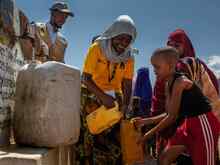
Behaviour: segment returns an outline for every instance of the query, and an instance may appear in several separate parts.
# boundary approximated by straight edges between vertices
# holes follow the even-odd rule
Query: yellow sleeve
[[[84,61],[83,72],[90,74],[94,74],[93,73],[95,70],[96,65],[98,57],[99,49],[98,45],[96,43],[92,45],[91,46],[88,51],[88,52]]]
[[[134,59],[129,59],[126,64],[125,67],[124,76],[122,76],[126,79],[133,79],[134,71]]]

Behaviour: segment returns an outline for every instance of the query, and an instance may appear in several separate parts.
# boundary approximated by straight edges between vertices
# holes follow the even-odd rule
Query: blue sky
[[[66,0],[70,6],[71,10],[75,13],[75,17],[68,19],[62,31],[69,42],[65,60],[68,64],[73,65],[81,69],[83,64],[83,60],[85,56],[92,37],[103,32],[113,21],[118,15],[126,14],[132,17],[137,27],[138,35],[134,46],[140,50],[140,55],[135,56],[136,64],[135,68],[138,69],[139,67],[146,66],[151,68],[149,59],[152,52],[156,49],[165,45],[169,33],[178,28],[182,28],[186,31],[190,38],[196,51],[197,56],[213,64],[213,62],[219,61],[216,65],[220,69],[220,58],[217,56],[220,55],[220,23],[219,19],[220,13],[220,0],[186,0],[182,1],[178,0],[102,0]],[[49,9],[54,0],[16,0],[16,5],[24,11],[31,21],[47,21],[49,18]],[[154,76],[152,72],[151,73],[152,80]],[[212,68],[216,69],[216,66]]]

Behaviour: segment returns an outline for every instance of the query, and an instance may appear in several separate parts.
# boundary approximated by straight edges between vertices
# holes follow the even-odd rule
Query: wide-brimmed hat
[[[68,5],[64,2],[55,2],[50,9],[52,11],[59,11],[65,13],[67,13],[69,16],[74,17],[74,13],[69,10]]]

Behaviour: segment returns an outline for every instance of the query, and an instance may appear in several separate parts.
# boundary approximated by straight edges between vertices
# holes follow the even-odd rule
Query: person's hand
[[[139,117],[132,119],[132,123],[133,122],[135,127],[137,128],[141,128],[146,125],[152,124],[152,122],[150,118],[144,118]]]
[[[124,104],[120,107],[120,111],[126,114],[126,112],[129,112],[129,106]]]
[[[153,134],[154,135],[152,131],[151,130],[149,131],[146,133],[145,132],[144,139],[146,141],[152,138]]]
[[[137,145],[139,145],[143,148],[145,148],[145,141],[146,143],[144,136],[140,136],[137,140],[137,143],[136,141]]]
[[[123,116],[123,118],[127,118],[126,117],[127,112],[129,112],[129,106],[125,104],[121,105],[119,108],[120,112],[122,112]]]
[[[113,108],[115,105],[114,101],[116,100],[113,98],[113,97],[106,94],[102,96],[101,100],[103,105],[108,109]]]
[[[137,140],[137,144],[140,145],[144,146],[146,141],[150,139],[150,137],[151,139],[153,135],[151,131],[148,131],[145,135],[138,138]]]
[[[143,118],[139,117],[135,117],[137,118],[133,118],[132,121],[132,122],[137,129],[138,129],[142,128],[145,124]]]

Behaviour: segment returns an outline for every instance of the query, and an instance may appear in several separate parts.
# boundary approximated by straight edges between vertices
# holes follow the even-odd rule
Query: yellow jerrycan
[[[138,145],[137,142],[138,138],[141,136],[141,132],[136,130],[133,124],[130,120],[122,120],[120,130],[121,144],[123,163],[125,165],[132,165],[135,163],[144,161],[144,151],[141,145]]]
[[[99,134],[105,130],[111,127],[115,124],[119,122],[123,115],[119,110],[119,106],[117,102],[115,102],[115,107],[111,108],[112,109],[108,109],[103,105],[101,106],[97,109],[85,117],[87,122],[88,128],[91,134]]]

